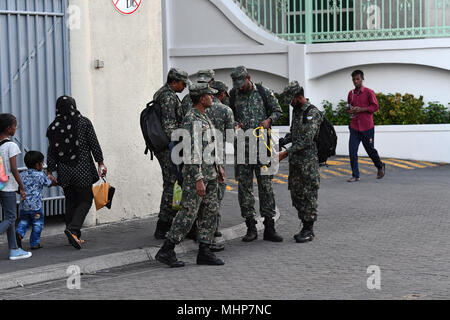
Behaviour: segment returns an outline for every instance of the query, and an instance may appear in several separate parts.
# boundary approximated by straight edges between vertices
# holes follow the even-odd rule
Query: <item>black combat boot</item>
[[[200,265],[224,265],[224,263],[221,259],[217,258],[213,252],[211,252],[209,244],[201,243],[200,243],[199,247],[199,251],[197,257],[197,264]]]
[[[254,218],[250,218],[245,220],[245,222],[247,226],[247,234],[243,237],[242,241],[246,242],[250,242],[257,239],[257,230],[256,225],[257,223],[255,219]]]
[[[158,219],[156,229],[154,235],[155,238],[158,239],[164,239],[166,238],[166,234],[169,230],[171,226],[171,224],[172,223],[163,221],[160,219]]]
[[[299,234],[294,235],[294,239],[295,239],[297,243],[302,243],[306,242],[311,241],[313,240],[315,236],[313,232],[313,226],[314,222],[308,222],[304,221],[303,223],[303,227]]]
[[[182,261],[177,260],[176,255],[174,250],[175,246],[175,244],[170,241],[166,239],[163,245],[156,255],[155,258],[156,260],[165,264],[173,268],[178,267],[182,267],[186,264]]]
[[[197,241],[198,228],[197,227],[197,220],[195,220],[194,224],[192,226],[191,230],[189,232],[185,237],[186,239],[190,239],[196,241]]]
[[[265,217],[264,219],[265,231],[264,229],[263,239],[268,241],[277,242],[282,242],[283,240],[283,238],[278,234],[276,232],[274,225],[275,222],[273,218],[269,218]]]
[[[214,238],[215,237],[217,238],[222,237],[222,233],[217,229],[214,234]]]

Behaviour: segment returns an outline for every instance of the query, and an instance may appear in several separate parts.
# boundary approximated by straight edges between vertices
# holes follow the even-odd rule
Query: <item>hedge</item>
[[[438,102],[428,102],[428,106],[424,108],[423,96],[416,98],[412,95],[407,93],[403,95],[399,93],[393,94],[389,94],[377,93],[376,95],[380,108],[374,115],[374,121],[375,125],[395,125],[418,124],[435,124],[450,123],[450,110]],[[321,102],[327,118],[333,125],[348,125],[350,122],[350,118],[347,112],[347,101],[341,100],[335,109],[330,101],[325,100]],[[276,125],[289,125],[289,105],[285,104],[283,93],[275,93],[283,112],[282,118],[277,121]]]

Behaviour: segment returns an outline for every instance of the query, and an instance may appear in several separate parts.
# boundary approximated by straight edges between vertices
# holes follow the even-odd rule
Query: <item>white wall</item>
[[[70,30],[70,51],[72,75],[72,94],[77,100],[80,110],[92,120],[104,153],[105,163],[109,169],[108,178],[112,185],[116,187],[116,192],[112,210],[103,209],[97,213],[91,212],[87,221],[91,224],[134,218],[158,212],[162,186],[162,180],[157,160],[152,162],[143,153],[145,144],[140,131],[139,116],[146,103],[151,100],[154,92],[163,84],[162,71],[162,38],[161,5],[160,1],[144,1],[137,12],[129,16],[123,15],[117,12],[110,1],[70,0],[70,4],[80,7],[82,21],[80,29]],[[94,59],[104,60],[104,69],[94,69]]]
[[[450,101],[450,71],[426,66],[402,64],[378,64],[376,65],[361,65],[348,68],[328,74],[312,80],[308,81],[307,91],[306,95],[310,97],[316,104],[320,104],[323,100],[327,100],[331,102],[335,105],[342,99],[346,100],[349,90],[354,88],[351,78],[352,70],[359,69],[363,70],[365,77],[364,85],[370,88],[376,92],[386,93],[408,93],[412,94],[416,97],[423,96],[426,104],[429,101],[438,101],[446,106]]]
[[[397,125],[375,126],[375,147],[382,158],[394,158],[429,161],[450,163],[450,148],[447,147],[450,145],[450,124],[442,124],[438,125]],[[349,131],[347,126],[334,126],[338,137],[338,144],[336,152],[339,155],[349,155],[348,151]],[[361,156],[368,156],[361,143],[358,154]]]

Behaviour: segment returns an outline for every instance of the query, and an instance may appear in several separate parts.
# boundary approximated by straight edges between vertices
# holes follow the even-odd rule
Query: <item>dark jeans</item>
[[[359,131],[352,129],[354,128],[349,127],[350,131],[349,148],[350,159],[351,163],[352,173],[353,177],[359,178],[358,157],[358,149],[361,142],[363,143],[364,148],[376,167],[379,169],[382,168],[382,163],[379,156],[377,151],[374,147],[374,128],[366,131]]]
[[[17,209],[16,202],[16,192],[4,192],[0,191],[0,203],[2,208],[4,212],[4,220],[0,224],[0,234],[3,234],[6,230],[9,247],[9,249],[17,249],[18,247],[16,242],[15,229],[16,213]]]
[[[81,188],[73,186],[68,187],[64,188],[64,193],[66,201],[66,211],[65,216],[66,228],[69,230],[79,238],[81,237],[81,228],[88,213],[92,205],[93,199],[92,187]]]

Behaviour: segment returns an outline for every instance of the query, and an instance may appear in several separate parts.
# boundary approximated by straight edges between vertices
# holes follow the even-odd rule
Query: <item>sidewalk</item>
[[[8,260],[9,252],[5,236],[2,236],[0,247],[0,289],[4,289],[29,284],[65,278],[67,268],[71,265],[79,265],[82,273],[90,273],[109,268],[153,260],[156,253],[164,240],[156,240],[153,235],[156,227],[157,215],[149,217],[145,218],[82,229],[82,237],[86,242],[81,250],[76,250],[69,244],[65,235],[61,231],[61,234],[45,236],[45,227],[41,241],[44,248],[32,252],[33,256],[28,259],[13,261]],[[233,190],[227,191],[222,203],[221,214],[221,230],[223,234],[223,241],[235,239],[244,236],[246,228],[240,215],[237,196],[237,186],[234,186]],[[177,247],[178,253],[184,253],[198,248],[198,244],[190,240],[185,240],[181,245]],[[29,250],[28,238],[22,241],[24,250]],[[232,168],[226,168],[230,179],[234,179]],[[258,230],[262,229],[262,220],[258,224]],[[258,202],[255,206],[258,212]]]

